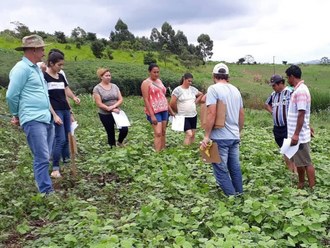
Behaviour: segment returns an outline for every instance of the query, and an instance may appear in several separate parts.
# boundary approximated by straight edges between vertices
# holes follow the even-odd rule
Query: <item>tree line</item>
[[[145,51],[144,62],[146,64],[159,60],[165,63],[169,60],[172,55],[176,56],[179,61],[186,67],[197,66],[204,63],[213,56],[213,42],[208,34],[200,34],[197,39],[197,45],[189,44],[186,36],[180,29],[176,32],[168,22],[163,23],[160,30],[153,28],[149,37],[139,37],[130,32],[126,23],[119,18],[115,26],[115,30],[110,32],[109,39],[101,38],[97,38],[97,33],[87,32],[79,26],[73,29],[69,37],[65,35],[63,31],[55,31],[53,35],[42,31],[35,31],[31,32],[28,26],[17,21],[11,23],[15,25],[15,31],[7,29],[0,32],[0,35],[6,34],[20,39],[29,34],[35,33],[46,39],[53,38],[56,42],[64,44],[69,43],[74,43],[77,48],[87,44],[90,45],[92,52],[96,58],[104,58],[113,59],[112,50],[117,49],[136,51]],[[153,52],[157,52],[157,59]],[[69,45],[67,48],[70,49]]]

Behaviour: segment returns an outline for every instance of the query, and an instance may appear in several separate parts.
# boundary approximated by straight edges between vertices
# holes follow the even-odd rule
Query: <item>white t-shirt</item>
[[[190,86],[186,89],[181,87],[180,85],[173,90],[172,95],[176,96],[177,98],[177,103],[178,115],[180,116],[191,117],[195,117],[197,114],[195,100],[196,102],[196,96],[199,92],[197,88]]]

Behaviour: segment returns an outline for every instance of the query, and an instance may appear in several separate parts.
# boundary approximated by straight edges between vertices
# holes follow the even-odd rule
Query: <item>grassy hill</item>
[[[62,50],[65,54],[66,60],[65,69],[71,88],[78,93],[89,92],[98,81],[95,73],[97,68],[101,66],[108,67],[112,70],[113,80],[121,89],[124,95],[137,95],[140,93],[139,88],[141,81],[148,76],[147,71],[147,66],[143,64],[143,56],[145,52],[140,51],[114,50],[113,53],[114,60],[102,59],[96,59],[92,53],[89,45],[82,45],[79,50],[74,44],[60,44],[53,41],[45,41],[52,44],[46,47],[46,53],[52,48],[57,48]],[[274,72],[278,74],[283,75],[288,66],[279,64],[274,65],[270,64],[242,65],[232,64],[228,64],[230,71],[230,81],[241,90],[246,106],[253,108],[262,108],[265,100],[272,90],[268,83],[269,78]],[[206,90],[209,85],[213,83],[211,77],[212,69],[216,62],[209,61],[204,65],[188,69],[182,66],[175,56],[171,56],[166,64],[163,62],[158,62],[161,69],[161,77],[165,85],[171,86],[172,88],[178,85],[181,77],[184,73],[190,71],[194,76],[194,84],[201,90]],[[330,97],[330,88],[328,84],[330,76],[330,67],[322,65],[301,65],[303,73],[303,78],[310,88],[315,99],[321,99],[322,109],[329,107]],[[20,45],[20,41],[11,37],[0,36],[0,85],[5,86],[8,84],[8,74],[13,65],[21,58],[22,53],[13,50]]]

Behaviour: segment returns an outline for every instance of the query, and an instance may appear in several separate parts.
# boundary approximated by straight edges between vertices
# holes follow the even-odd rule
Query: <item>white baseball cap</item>
[[[227,66],[223,63],[219,63],[215,65],[213,70],[213,74],[229,74],[229,70]]]

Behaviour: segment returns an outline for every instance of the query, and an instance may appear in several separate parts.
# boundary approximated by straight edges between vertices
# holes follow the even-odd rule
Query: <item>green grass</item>
[[[91,95],[81,95],[81,106],[72,104],[75,115],[79,125],[76,131],[78,146],[78,153],[76,161],[78,169],[77,177],[70,176],[70,167],[63,168],[63,179],[53,181],[57,192],[53,197],[45,198],[38,194],[33,180],[32,159],[22,131],[11,126],[7,120],[0,118],[0,144],[2,148],[0,152],[0,246],[9,247],[266,247],[326,247],[330,243],[329,228],[329,200],[330,174],[328,169],[330,148],[329,129],[329,115],[319,113],[312,116],[316,133],[311,145],[313,162],[317,172],[317,185],[314,192],[294,189],[296,182],[285,168],[284,163],[273,138],[271,117],[264,111],[246,109],[246,122],[240,147],[243,176],[244,194],[242,198],[227,198],[216,188],[211,166],[202,162],[199,156],[198,143],[203,138],[203,132],[198,127],[195,145],[187,147],[182,146],[184,134],[167,129],[167,149],[159,154],[152,151],[152,130],[145,118],[142,97],[125,97],[123,107],[131,121],[126,148],[109,149],[104,129],[97,115],[97,109]],[[5,91],[0,90],[0,109],[6,112]]]
[[[114,68],[114,80],[120,81],[120,86],[124,92],[133,92],[137,94],[136,90],[141,82],[148,76],[147,71],[147,66],[143,64],[143,57],[145,53],[141,51],[113,50],[113,60],[101,59],[95,59],[88,44],[82,45],[80,49],[76,48],[75,44],[60,44],[51,40],[45,42],[53,43],[46,47],[46,52],[53,48],[58,48],[65,52],[66,60],[65,70],[72,87],[79,93],[89,91],[96,84],[97,80],[95,73],[97,67],[104,66]],[[263,109],[264,102],[273,89],[267,84],[275,69],[275,73],[285,76],[285,71],[289,65],[276,64],[275,67],[271,64],[241,65],[233,64],[228,64],[230,72],[230,82],[239,88],[244,98],[245,105],[250,108]],[[182,66],[175,56],[171,56],[165,66],[164,62],[159,61],[161,72],[161,77],[166,85],[169,84],[174,86],[178,84],[181,76],[186,72],[191,72],[194,76],[194,85],[206,91],[207,87],[213,83],[211,74],[213,67],[216,63],[211,61],[201,66],[189,69]],[[303,73],[303,78],[313,93],[313,109],[319,109],[319,105],[322,109],[326,109],[329,104],[330,87],[328,87],[328,83],[330,76],[330,67],[322,65],[301,65]],[[23,53],[12,50],[21,43],[16,39],[0,36],[0,85],[6,85],[8,82],[8,74],[10,69],[20,58]],[[69,45],[72,49],[65,49]],[[79,89],[82,84],[84,89]],[[134,89],[126,90],[131,87]],[[125,77],[125,81],[121,80]],[[155,56],[157,59],[157,52]]]

